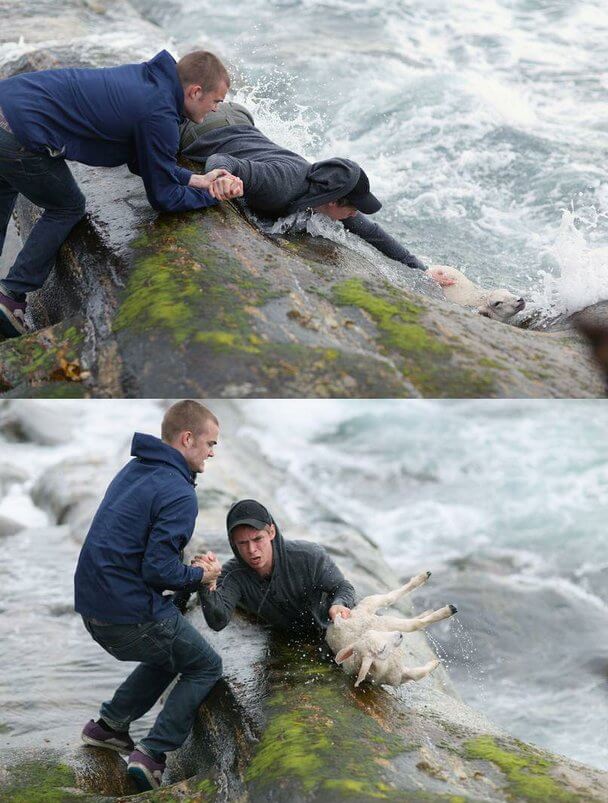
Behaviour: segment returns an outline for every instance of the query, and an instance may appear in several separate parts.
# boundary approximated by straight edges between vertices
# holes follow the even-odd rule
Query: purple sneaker
[[[17,301],[0,291],[0,334],[8,338],[18,337],[26,332],[25,319],[26,303]]]
[[[148,755],[137,749],[135,749],[128,757],[127,773],[134,781],[140,791],[149,791],[159,788],[162,780],[162,776],[167,764],[159,762]]]
[[[134,744],[128,732],[122,732],[111,730],[107,730],[91,719],[85,726],[81,735],[83,742],[89,745],[110,749],[119,752],[128,754],[134,750]]]

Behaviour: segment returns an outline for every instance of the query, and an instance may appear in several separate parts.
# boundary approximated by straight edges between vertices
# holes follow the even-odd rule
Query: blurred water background
[[[408,2],[404,0],[239,0],[223,4],[206,0],[131,0],[141,14],[162,27],[158,40],[151,43],[149,29],[139,37],[131,27],[122,39],[115,24],[109,34],[100,15],[99,32],[86,38],[93,61],[98,47],[127,50],[133,59],[149,58],[161,44],[177,55],[198,47],[212,48],[228,63],[235,78],[231,97],[250,106],[263,132],[314,160],[340,154],[360,161],[370,176],[373,189],[385,204],[376,219],[425,261],[455,264],[484,287],[504,286],[526,297],[531,320],[540,325],[608,297],[608,185],[604,168],[608,143],[608,6],[600,0],[475,0]],[[25,38],[0,45],[0,63],[40,45],[40,31],[35,44]],[[384,259],[350,235],[349,246],[366,251],[377,264]],[[343,240],[343,229],[337,224],[318,231]],[[385,269],[396,281],[402,268],[392,263]]]
[[[608,694],[608,553],[605,534],[608,517],[608,407],[593,402],[441,401],[261,401],[236,401],[240,424],[223,429],[215,463],[222,461],[222,441],[251,441],[281,479],[275,498],[260,500],[283,509],[292,521],[310,531],[321,543],[337,517],[376,541],[388,563],[402,579],[426,568],[434,571],[430,583],[415,594],[417,610],[453,601],[460,615],[428,631],[462,698],[517,736],[601,768],[608,768],[607,698]],[[108,461],[127,461],[133,430],[158,434],[163,408],[155,401],[13,402],[0,410],[0,420],[12,411],[58,438],[51,446],[15,438],[14,429],[0,426],[0,743],[15,746],[59,725],[77,739],[80,728],[128,671],[91,641],[72,607],[72,575],[86,527],[74,534],[62,522],[62,510],[48,511],[35,489],[43,475],[66,487],[66,494],[80,498],[91,492],[89,465],[101,472]],[[202,495],[213,480],[214,460],[199,482]],[[60,461],[77,459],[82,467],[75,470]],[[209,403],[221,415],[226,402]],[[135,728],[136,736],[145,728],[149,718]],[[235,477],[247,488],[248,476]],[[97,499],[104,490],[93,486]],[[199,516],[204,533],[205,514]]]

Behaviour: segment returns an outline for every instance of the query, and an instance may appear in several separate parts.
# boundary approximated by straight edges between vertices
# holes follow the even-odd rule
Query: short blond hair
[[[202,434],[205,430],[209,421],[213,422],[219,427],[219,422],[216,416],[207,408],[199,402],[192,400],[182,400],[169,407],[164,416],[161,427],[161,438],[167,443],[172,443],[181,432],[190,431],[196,437]]]
[[[195,51],[182,57],[177,63],[177,70],[183,89],[192,84],[200,85],[203,92],[212,92],[219,88],[223,82],[230,88],[230,78],[226,68],[218,57],[207,51]]]

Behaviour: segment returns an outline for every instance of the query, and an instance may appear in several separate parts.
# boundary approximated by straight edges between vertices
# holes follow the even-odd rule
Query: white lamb
[[[505,321],[524,309],[526,303],[522,297],[518,298],[507,289],[484,290],[478,287],[460,271],[455,268],[444,265],[432,265],[426,272],[441,285],[447,300],[464,306],[476,307],[480,315],[494,319]],[[452,284],[445,284],[446,280],[452,280]]]
[[[368,676],[377,683],[397,686],[405,682],[419,680],[434,670],[440,663],[434,659],[420,667],[409,667],[405,665],[405,652],[399,649],[405,633],[423,629],[430,624],[450,617],[458,611],[454,605],[447,605],[435,611],[426,611],[413,618],[378,616],[375,612],[380,608],[391,606],[400,598],[427,581],[432,572],[425,572],[414,577],[401,588],[391,592],[366,597],[353,609],[349,618],[337,617],[334,623],[327,630],[326,641],[334,653],[336,663],[340,664],[349,675],[357,674],[356,687]]]

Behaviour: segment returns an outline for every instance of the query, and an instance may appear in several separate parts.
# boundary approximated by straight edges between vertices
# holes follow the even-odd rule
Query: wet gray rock
[[[16,520],[15,520],[10,517],[0,514],[0,537],[14,535],[24,529],[24,525]]]
[[[17,466],[11,464],[8,460],[8,455],[5,455],[5,452],[10,452],[10,447],[4,444],[0,444],[3,451],[2,462],[0,465],[0,500],[4,496],[11,487],[18,484],[21,484],[27,480],[29,475],[25,470]]]
[[[117,467],[114,463],[89,456],[80,458],[70,458],[52,466],[42,473],[31,490],[31,497],[36,506],[48,512],[52,516],[54,523],[68,525],[73,536],[79,541],[83,541],[87,533],[94,514],[106,488],[113,476]]]
[[[137,793],[137,789],[128,777],[124,760],[116,753],[106,750],[81,746],[56,749],[34,747],[18,750],[0,750],[0,786],[2,790],[2,800],[8,803],[26,801],[62,801],[75,799],[96,801],[111,800],[115,797]]]
[[[201,707],[190,739],[171,756],[162,793],[129,798],[143,801],[178,800],[295,803],[309,801],[431,800],[461,799],[487,801],[532,800],[604,801],[608,795],[608,774],[517,741],[460,700],[443,668],[419,683],[392,689],[366,684],[354,690],[353,681],[334,662],[324,643],[288,641],[244,615],[238,615],[220,634],[209,631],[196,604],[188,616],[223,655],[224,677]],[[77,792],[83,800],[123,799],[134,791],[128,787],[124,761],[114,753],[75,746],[73,731],[46,750],[30,743],[36,736],[10,738],[14,748],[0,752],[0,784],[7,803],[38,799],[62,800]],[[213,410],[234,436],[223,440],[221,457],[210,464],[199,486],[201,509],[194,548],[215,548],[223,557],[230,557],[224,527],[227,500],[252,495],[267,500],[287,537],[312,538],[313,532],[293,524],[280,502],[281,470],[267,465],[256,444],[243,435],[238,403],[214,401]],[[397,586],[398,581],[371,541],[336,516],[321,515],[314,523],[314,538],[323,543],[362,594]],[[54,516],[72,515],[81,500],[93,512],[105,487],[103,472],[92,461],[79,460],[50,469],[48,475],[63,476],[71,486],[80,475],[84,480],[69,497],[45,480],[37,490]],[[425,636],[419,633],[406,636],[413,660],[422,661],[432,652]],[[437,573],[424,588],[430,601],[437,601],[442,578]],[[117,446],[117,459],[124,460],[124,450]],[[413,598],[418,606],[423,602],[419,592]],[[408,599],[401,609],[411,611]],[[118,465],[105,466],[110,474]]]
[[[72,439],[74,419],[73,411],[61,405],[54,405],[44,401],[31,400],[17,402],[3,401],[0,410],[0,432],[9,440],[34,443],[44,446],[52,446],[68,442]]]
[[[45,287],[31,297],[31,314],[36,333],[0,345],[0,392],[10,396],[217,397],[591,397],[603,395],[604,385],[584,340],[568,331],[554,334],[522,330],[486,319],[436,298],[437,288],[425,287],[424,278],[402,269],[391,279],[360,254],[329,241],[306,235],[276,239],[257,231],[232,203],[182,215],[157,214],[148,205],[140,180],[124,168],[102,169],[74,165],[74,172],[87,197],[87,217],[73,230]],[[88,38],[96,23],[113,26],[125,3],[105,1],[83,8],[83,34],[68,46],[58,35],[50,47],[40,47],[4,65],[2,74],[69,63],[109,64],[135,57],[132,51],[119,51]],[[54,26],[70,26],[79,6],[46,0],[44,7]],[[21,200],[16,213],[21,235],[26,237],[39,212]],[[141,20],[148,46],[163,32]],[[132,10],[124,15],[128,31],[137,31]],[[11,6],[15,18],[29,6],[20,2]]]

